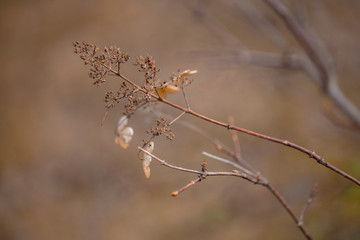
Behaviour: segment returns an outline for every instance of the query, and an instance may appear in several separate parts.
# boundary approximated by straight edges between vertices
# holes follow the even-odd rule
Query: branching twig
[[[147,154],[160,163],[160,164],[172,169],[178,170],[179,171],[191,173],[201,175],[205,177],[222,176],[230,176],[239,177],[247,180],[253,183],[263,185],[267,183],[265,183],[251,177],[244,173],[237,171],[228,172],[224,171],[212,172],[206,171],[206,172],[190,169],[185,168],[173,165],[166,162],[166,161],[159,158],[151,153],[140,147],[138,147],[139,150]]]
[[[297,225],[298,227],[307,239],[312,239],[311,235],[310,234],[307,230],[302,224],[300,226],[298,223],[298,219],[295,214],[286,201],[281,195],[272,185],[268,184],[264,186],[267,187],[271,192],[278,200],[285,209],[286,210]]]
[[[179,119],[186,113],[184,112],[182,112],[182,113],[172,120],[169,124],[170,125],[171,125]]]
[[[318,185],[318,183],[315,183],[312,190],[310,195],[299,217],[298,221],[298,225],[303,225],[303,219],[306,211],[310,205],[316,193]]]
[[[233,119],[229,119],[229,123],[221,122],[191,110],[182,84],[181,88],[186,104],[185,108],[166,99],[166,90],[169,92],[178,92],[177,86],[166,85],[166,82],[159,86],[155,84],[156,80],[155,75],[160,70],[155,67],[155,63],[150,56],[145,58],[139,57],[136,64],[140,66],[142,72],[144,72],[145,82],[143,85],[139,85],[129,79],[120,73],[119,65],[115,65],[118,71],[113,70],[115,59],[118,64],[128,60],[129,56],[122,54],[119,49],[111,47],[109,49],[105,48],[103,55],[95,56],[98,49],[91,44],[83,43],[82,48],[77,41],[74,45],[76,48],[75,52],[85,53],[81,57],[85,62],[85,64],[90,63],[91,67],[91,77],[97,80],[93,83],[100,86],[105,81],[105,77],[112,75],[117,76],[124,80],[117,95],[113,95],[113,92],[108,92],[105,98],[106,103],[118,102],[126,96],[129,104],[125,105],[128,115],[124,116],[126,120],[126,123],[119,125],[120,131],[118,137],[123,141],[130,141],[134,131],[124,131],[133,128],[129,127],[123,128],[127,123],[127,118],[137,110],[139,106],[155,103],[163,103],[181,111],[181,114],[169,123],[167,119],[163,118],[157,121],[157,128],[152,127],[150,131],[153,134],[149,141],[145,142],[144,147],[138,147],[139,151],[145,154],[142,160],[146,177],[150,178],[150,164],[153,158],[162,165],[169,168],[198,175],[197,179],[192,181],[188,184],[172,194],[174,196],[194,185],[207,177],[214,176],[233,176],[245,179],[252,183],[261,185],[267,188],[278,200],[294,221],[307,239],[312,239],[309,233],[303,225],[303,218],[306,210],[309,206],[315,193],[316,185],[313,190],[303,210],[298,218],[280,193],[269,183],[267,179],[250,167],[241,157],[239,141],[235,131],[240,132],[263,139],[290,147],[304,153],[326,167],[359,185],[360,181],[339,169],[333,166],[316,153],[294,143],[284,140],[262,134],[235,126]],[[150,141],[154,138],[164,133],[172,133],[169,126],[186,114],[188,114],[213,124],[221,126],[231,131],[235,151],[225,149],[220,143],[203,133],[203,135],[209,139],[216,145],[217,149],[226,153],[233,158],[243,164],[243,166],[223,158],[204,152],[203,154],[214,159],[235,167],[238,169],[230,172],[222,171],[210,172],[206,170],[206,161],[204,161],[201,171],[181,167],[173,165],[159,158],[151,153],[154,149],[154,143]],[[183,80],[184,77],[198,72],[187,70],[182,73],[179,79]],[[201,129],[196,131],[202,133]],[[277,0],[267,0],[272,2]]]
[[[230,165],[235,167],[241,171],[251,176],[256,177],[257,177],[254,172],[251,171],[233,162],[228,160],[214,155],[203,151],[202,154],[206,156],[216,160]]]
[[[206,179],[206,176],[203,174],[202,174],[198,176],[198,178],[192,181],[188,184],[180,189],[171,193],[172,196],[174,197],[178,196],[178,194],[182,192],[192,186],[204,179]],[[201,171],[204,173],[206,172],[206,165],[207,163],[205,159],[203,162]]]
[[[212,16],[200,4],[194,7],[195,14],[205,27],[225,45],[232,49],[232,56],[227,56],[228,60],[268,67],[296,68],[302,70],[310,76],[332,100],[335,104],[354,124],[356,128],[360,128],[360,112],[357,106],[350,101],[344,94],[339,86],[335,68],[332,62],[332,58],[328,51],[321,45],[319,40],[313,32],[291,12],[281,0],[264,0],[275,12],[283,21],[291,33],[304,49],[306,55],[299,53],[294,53],[279,32],[267,19],[263,17],[252,3],[248,1],[239,1],[236,6],[248,16],[256,25],[262,31],[277,45],[278,45],[283,52],[282,54],[268,53],[249,49],[244,46],[239,39]]]
[[[329,55],[325,50],[320,48],[317,44],[310,32],[305,29],[298,21],[285,5],[279,0],[264,0],[276,13],[284,22],[289,30],[295,37],[301,45],[311,60],[318,70],[321,76],[323,90],[327,93],[339,108],[360,128],[360,112],[357,108],[352,102],[348,100],[340,89],[337,82],[337,77],[335,73],[335,69],[331,62]]]
[[[241,150],[238,137],[236,132],[232,130],[230,132],[231,134],[234,147],[236,155],[236,157],[238,160],[239,162],[241,159]],[[231,115],[229,118],[228,116],[228,120],[229,124],[234,125],[235,125],[234,123],[234,119]]]
[[[284,140],[262,134],[242,128],[232,125],[215,120],[188,109],[184,108],[165,99],[161,99],[161,101],[175,108],[185,112],[196,117],[217,125],[224,127],[230,130],[233,130],[244,133],[273,142],[284,145],[291,148],[295,149],[306,154],[311,158],[315,159],[318,163],[324,166],[346,178],[360,186],[360,181],[352,176],[330,164],[330,163],[324,160],[324,158],[317,154],[313,151],[307,149],[301,146],[286,140]]]
[[[198,178],[190,182],[190,183],[183,187],[178,190],[175,191],[170,194],[174,197],[178,196],[178,194],[179,194],[190,187],[201,181],[202,179],[203,178],[199,177]]]
[[[273,186],[269,184],[267,180],[261,176],[255,178],[247,174],[242,171],[233,170],[232,172],[217,172],[199,171],[191,169],[187,169],[167,163],[166,161],[159,158],[153,154],[140,147],[138,147],[139,150],[149,155],[156,160],[161,164],[172,169],[176,170],[190,173],[197,174],[203,178],[213,176],[231,176],[240,177],[249,181],[255,184],[259,184],[266,187],[278,200],[288,213],[295,222],[301,231],[308,240],[312,239],[311,235],[303,225],[304,224],[298,225],[298,219],[295,214],[286,201],[281,195]],[[201,181],[200,177],[196,180],[192,181],[188,184],[182,188],[177,191],[173,191],[172,195],[175,196],[186,189]],[[229,164],[233,162],[228,161],[225,161],[225,163]]]

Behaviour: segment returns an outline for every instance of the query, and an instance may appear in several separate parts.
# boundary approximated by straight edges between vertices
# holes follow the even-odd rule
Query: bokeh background
[[[135,130],[135,136],[129,149],[125,151],[114,143],[114,130],[122,109],[120,105],[112,110],[101,127],[101,121],[105,112],[103,98],[105,91],[119,87],[119,79],[111,79],[101,88],[93,87],[87,76],[88,70],[73,52],[72,41],[96,42],[99,46],[116,45],[132,56],[133,61],[137,55],[152,54],[161,70],[159,77],[166,80],[178,69],[195,69],[199,71],[187,92],[192,109],[221,121],[226,121],[231,114],[239,126],[294,142],[314,150],[328,161],[360,179],[360,133],[337,125],[324,113],[324,99],[318,86],[304,72],[287,69],[272,69],[234,62],[223,56],[229,49],[210,32],[192,13],[193,1],[147,0],[121,1],[112,0],[98,1],[43,0],[29,1],[0,1],[0,104],[1,108],[0,143],[0,239],[37,239],[297,239],[304,239],[300,232],[282,207],[266,189],[236,178],[209,178],[174,198],[169,195],[196,177],[168,169],[156,164],[152,164],[152,177],[148,181],[144,177],[136,148],[146,136],[145,132],[155,119],[153,114],[139,112],[129,123]],[[360,188],[292,149],[239,134],[243,157],[270,180],[288,201],[296,213],[300,212],[315,182],[319,183],[318,192],[305,217],[305,224],[316,239],[360,239]],[[308,21],[332,54],[343,92],[360,109],[360,42],[359,1],[347,1],[324,0],[320,1],[304,1]],[[220,155],[208,140],[177,124],[173,129],[176,136],[172,142],[157,139],[155,154],[171,163],[191,168],[199,169],[204,158],[202,151]],[[249,48],[262,51],[281,52],[244,14],[231,7],[232,1],[212,1],[205,4],[206,9]],[[196,125],[228,146],[233,146],[228,131],[185,115],[184,120]],[[285,35],[292,44],[296,44],[283,25],[261,1],[254,2]],[[129,62],[122,71],[132,79],[141,80],[141,76]],[[208,159],[208,170],[232,170],[227,166]],[[175,116],[178,112],[163,106],[158,106],[158,110]],[[184,105],[180,94],[170,96],[170,100]],[[285,1],[293,9],[296,1]]]

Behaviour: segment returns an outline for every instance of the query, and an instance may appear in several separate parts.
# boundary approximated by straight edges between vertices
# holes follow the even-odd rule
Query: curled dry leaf
[[[115,131],[115,135],[116,135],[115,139],[115,143],[120,145],[123,149],[127,149],[132,138],[134,133],[134,131],[132,127],[126,127],[128,120],[127,116],[123,116],[119,119],[117,128]]]
[[[152,157],[146,153],[144,153],[142,162],[143,166],[143,170],[146,178],[149,179],[150,177],[151,172],[150,168],[150,164],[152,160]],[[151,153],[153,152],[154,148],[154,142],[150,142],[145,148],[145,150]]]
[[[179,82],[183,82],[184,81],[184,77],[185,77],[196,74],[198,71],[196,70],[192,70],[188,69],[180,73],[179,80]]]
[[[166,99],[167,95],[167,93],[176,93],[180,91],[180,88],[176,86],[172,85],[171,84],[171,83],[165,87],[163,87],[157,88],[157,92],[161,98]]]
[[[189,70],[189,69],[180,73],[176,79],[176,81],[170,82],[168,82],[164,84],[160,87],[157,87],[156,90],[160,97],[164,99],[166,99],[168,93],[176,93],[180,91],[180,87],[178,86],[179,82],[181,85],[185,80],[186,77],[197,73],[199,71],[195,70]]]

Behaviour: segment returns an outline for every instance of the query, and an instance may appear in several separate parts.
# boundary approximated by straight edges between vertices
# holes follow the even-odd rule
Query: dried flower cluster
[[[103,51],[99,52],[99,48],[94,44],[83,42],[81,43],[77,41],[73,43],[75,53],[80,54],[80,58],[84,61],[85,65],[90,65],[90,71],[89,76],[94,80],[93,84],[100,86],[105,81],[108,74],[115,71],[118,72],[120,71],[120,64],[127,62],[130,58],[128,54],[123,54],[119,48],[115,46],[110,46],[109,48],[105,47]]]
[[[156,126],[151,126],[151,128],[146,132],[148,133],[155,137],[164,134],[167,139],[172,140],[175,136],[170,127],[169,124],[168,120],[163,117],[157,120],[156,121]]]
[[[179,70],[167,81],[159,81],[156,76],[160,70],[156,65],[154,59],[149,55],[137,57],[134,65],[138,67],[139,72],[143,73],[144,79],[142,83],[138,84],[129,80],[120,73],[120,66],[129,60],[129,55],[122,53],[120,49],[115,46],[107,47],[100,51],[96,45],[84,42],[74,42],[73,44],[75,53],[80,55],[85,64],[90,66],[89,76],[94,80],[94,84],[100,86],[104,83],[109,76],[115,76],[123,79],[117,91],[110,91],[106,92],[104,99],[106,109],[114,108],[116,104],[123,103],[123,107],[122,116],[119,120],[115,132],[115,143],[119,145],[124,149],[128,148],[134,134],[134,131],[132,127],[127,126],[129,117],[134,114],[140,107],[148,107],[152,104],[155,104],[166,99],[168,93],[176,93],[180,91],[192,81],[187,77],[198,72],[196,71],[187,70],[182,72]],[[146,132],[151,134],[150,140],[145,141],[145,149],[151,153],[154,149],[154,142],[152,141],[156,136],[164,135],[167,139],[172,140],[175,135],[171,130],[169,121],[163,117],[155,121],[155,124]],[[151,156],[144,154],[143,159],[143,167],[146,178],[150,178],[150,168]]]
[[[153,60],[152,56],[148,55],[144,57],[140,56],[136,58],[136,63],[135,61],[134,65],[139,67],[139,72],[143,72],[144,74],[145,81],[143,85],[143,88],[150,92],[154,89],[156,80],[156,74],[161,70],[155,66],[155,60]]]

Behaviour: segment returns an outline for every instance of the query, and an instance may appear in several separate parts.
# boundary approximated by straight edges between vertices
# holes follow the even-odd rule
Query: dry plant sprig
[[[239,159],[236,153],[240,148],[240,144],[238,140],[236,132],[231,132],[232,138],[234,143],[234,147],[235,151],[234,152],[230,151],[221,151],[223,150],[217,146],[221,146],[221,143],[218,141],[216,149],[225,153],[236,161],[242,164],[242,166],[238,165],[238,164],[226,159],[204,152],[203,153],[204,155],[209,157],[213,159],[227,164],[237,168],[239,171],[255,178],[264,184],[260,184],[267,188],[276,198],[291,217],[303,234],[307,239],[312,239],[311,235],[303,224],[303,218],[306,210],[310,204],[313,196],[314,196],[315,186],[314,187],[312,193],[309,198],[303,210],[298,219],[295,213],[288,204],[284,198],[270,183],[266,178],[252,167],[243,159]],[[231,117],[229,117],[229,122],[233,123],[234,119]],[[238,171],[237,169],[232,171]],[[205,137],[209,137],[205,135]]]
[[[291,208],[282,195],[271,185],[267,179],[253,168],[243,159],[241,159],[241,162],[244,167],[237,164],[226,159],[204,152],[203,154],[211,158],[235,167],[240,170],[240,172],[244,173],[257,179],[257,181],[262,182],[262,186],[266,187],[276,198],[291,217],[303,234],[307,239],[312,239],[312,237],[308,231],[303,224],[303,218],[306,210],[310,203],[309,199],[313,197],[312,193],[310,197],[298,219],[295,213]],[[235,151],[240,148],[240,144],[237,140],[237,135],[235,138],[236,133],[232,133],[232,137],[234,141],[234,147]],[[235,160],[239,160],[236,153],[227,152],[228,155],[235,158]],[[233,122],[232,118],[228,119]],[[238,171],[237,169],[232,171]]]
[[[222,171],[213,172],[205,171],[205,172],[197,170],[185,168],[170,164],[164,160],[161,159],[143,148],[139,147],[138,148],[139,150],[147,154],[160,163],[160,164],[172,169],[178,170],[179,171],[202,175],[205,177],[222,176],[233,176],[242,178],[247,180],[256,184],[264,184],[264,183],[245,174],[235,170],[230,172]]]
[[[328,162],[324,160],[324,158],[312,151],[306,148],[291,142],[287,140],[283,140],[278,138],[272,137],[242,128],[226,123],[215,120],[193,111],[186,108],[180,106],[165,99],[159,99],[159,101],[163,102],[169,105],[186,113],[209,122],[226,128],[229,130],[233,130],[263,139],[290,147],[306,154],[310,158],[314,159],[320,164],[326,167],[351,181],[360,186],[360,181],[354,177],[343,171],[334,166]]]
[[[302,225],[303,223],[303,219],[306,211],[309,207],[312,201],[316,194],[318,186],[318,183],[315,183],[308,199],[306,203],[303,208],[303,209],[299,217],[298,221],[298,225]]]
[[[135,83],[116,70],[112,69],[110,64],[110,66],[103,63],[102,58],[94,58],[93,55],[88,56],[92,59],[94,65],[98,65],[103,67],[109,72],[121,78],[133,87],[134,87],[137,94],[140,94],[140,98],[148,103],[152,101],[159,103],[164,103],[187,114],[191,115],[204,120],[211,123],[225,128],[229,130],[234,130],[240,132],[276,143],[281,144],[294,149],[303,153],[316,160],[320,164],[326,167],[351,181],[360,186],[360,181],[354,177],[343,171],[334,166],[328,162],[324,160],[324,158],[317,154],[313,151],[289,141],[269,136],[252,131],[227,123],[221,122],[198,113],[188,108],[183,107],[172,102],[166,99],[161,97],[155,92],[150,90],[145,86],[141,86]],[[83,43],[83,47],[82,49],[80,44],[74,44],[75,49],[81,49],[76,51],[77,53],[81,53],[83,49],[87,50],[89,46],[94,46],[95,49],[99,49],[91,44]],[[132,99],[129,95],[130,103],[134,105],[139,104],[139,101],[132,102],[131,103]],[[87,58],[83,59],[82,54],[81,57],[86,63]],[[155,82],[148,82],[155,86]],[[146,84],[149,78],[145,78]],[[151,69],[156,69],[152,65]],[[154,64],[154,61],[151,61],[151,64]],[[146,66],[143,68],[148,69]],[[104,83],[105,79],[104,77],[103,81]]]
[[[203,174],[198,174],[200,175],[196,179],[192,181],[188,184],[178,190],[172,192],[171,195],[174,197],[178,196],[178,194],[179,194],[190,187],[198,183],[204,179],[206,179],[206,176]],[[207,163],[205,159],[204,158],[203,164],[201,166],[201,170],[204,174],[207,171],[206,166]]]
[[[214,144],[217,150],[224,153],[233,159],[234,161],[239,162],[239,164],[223,158],[210,154],[206,152],[201,152],[206,156],[219,161],[225,163],[238,169],[239,170],[233,170],[233,172],[241,172],[248,175],[248,176],[252,176],[254,180],[256,179],[263,183],[262,185],[266,187],[270,192],[279,201],[282,206],[288,213],[301,231],[307,239],[312,239],[311,235],[306,229],[304,225],[303,220],[305,213],[311,202],[315,194],[317,184],[315,184],[313,189],[299,217],[297,219],[296,215],[285,200],[283,196],[274,188],[264,176],[257,171],[248,163],[244,159],[240,158],[238,153],[240,148],[240,144],[238,140],[237,133],[231,130],[231,135],[233,140],[234,146],[234,151],[226,147],[218,140],[214,139],[207,134],[198,127],[186,122],[180,120],[178,123],[197,133],[207,139]],[[185,190],[196,184],[200,182],[203,176],[199,174],[198,178],[192,181],[183,187],[176,191],[172,192],[172,196],[176,196]],[[231,117],[229,117],[229,123],[234,123],[234,119]],[[202,171],[206,171],[206,166],[204,163],[203,166]],[[164,113],[157,113],[160,115],[164,115]]]
[[[75,42],[74,45],[76,53],[81,53],[80,57],[85,63],[90,65],[90,77],[97,80],[94,82],[99,86],[106,81],[107,76],[113,76],[120,77],[122,81],[119,91],[115,94],[111,92],[107,93],[105,100],[108,105],[108,109],[123,99],[127,101],[124,112],[126,118],[135,113],[138,108],[152,104],[163,103],[181,111],[180,115],[170,122],[166,118],[161,118],[156,122],[156,126],[152,126],[148,133],[152,134],[151,139],[147,141],[143,147],[138,147],[139,151],[144,153],[143,159],[143,165],[145,176],[150,178],[150,163],[154,159],[167,167],[181,171],[197,174],[199,178],[191,182],[187,185],[179,190],[177,194],[194,185],[209,176],[234,176],[243,178],[253,183],[262,185],[269,189],[290,215],[297,224],[299,228],[308,239],[312,239],[310,235],[302,223],[303,214],[298,219],[285,200],[264,177],[245,164],[241,166],[224,159],[222,161],[232,165],[239,169],[228,172],[211,172],[207,171],[204,164],[201,171],[179,167],[168,163],[152,154],[153,146],[151,152],[146,147],[154,138],[163,134],[170,140],[175,136],[171,130],[170,125],[180,119],[183,115],[188,114],[203,120],[222,127],[232,131],[241,132],[295,149],[306,154],[311,158],[315,159],[318,163],[326,167],[357,184],[360,185],[360,181],[324,160],[321,156],[310,150],[291,142],[262,134],[235,126],[231,120],[227,123],[221,122],[191,110],[184,89],[184,87],[191,83],[186,77],[197,72],[188,70],[181,72],[179,70],[179,75],[159,84],[156,75],[160,70],[155,67],[155,62],[149,54],[146,58],[138,57],[135,65],[139,66],[139,71],[143,72],[145,81],[141,84],[136,83],[128,78],[120,72],[120,65],[128,60],[128,57],[123,56],[120,50],[116,48],[105,48],[105,50],[97,55],[99,48],[92,44]],[[171,86],[172,90],[177,87],[181,88],[187,107],[183,107],[166,99],[166,95],[159,93],[162,91],[166,93],[166,89]],[[217,148],[226,152],[240,163],[244,163],[241,158],[238,143],[238,139],[233,134],[233,140],[235,147],[235,151],[226,151],[217,143]],[[119,124],[118,137],[126,144],[132,136],[133,132],[124,132],[123,125]],[[211,157],[221,161],[219,157]],[[303,212],[307,209],[307,204]]]

